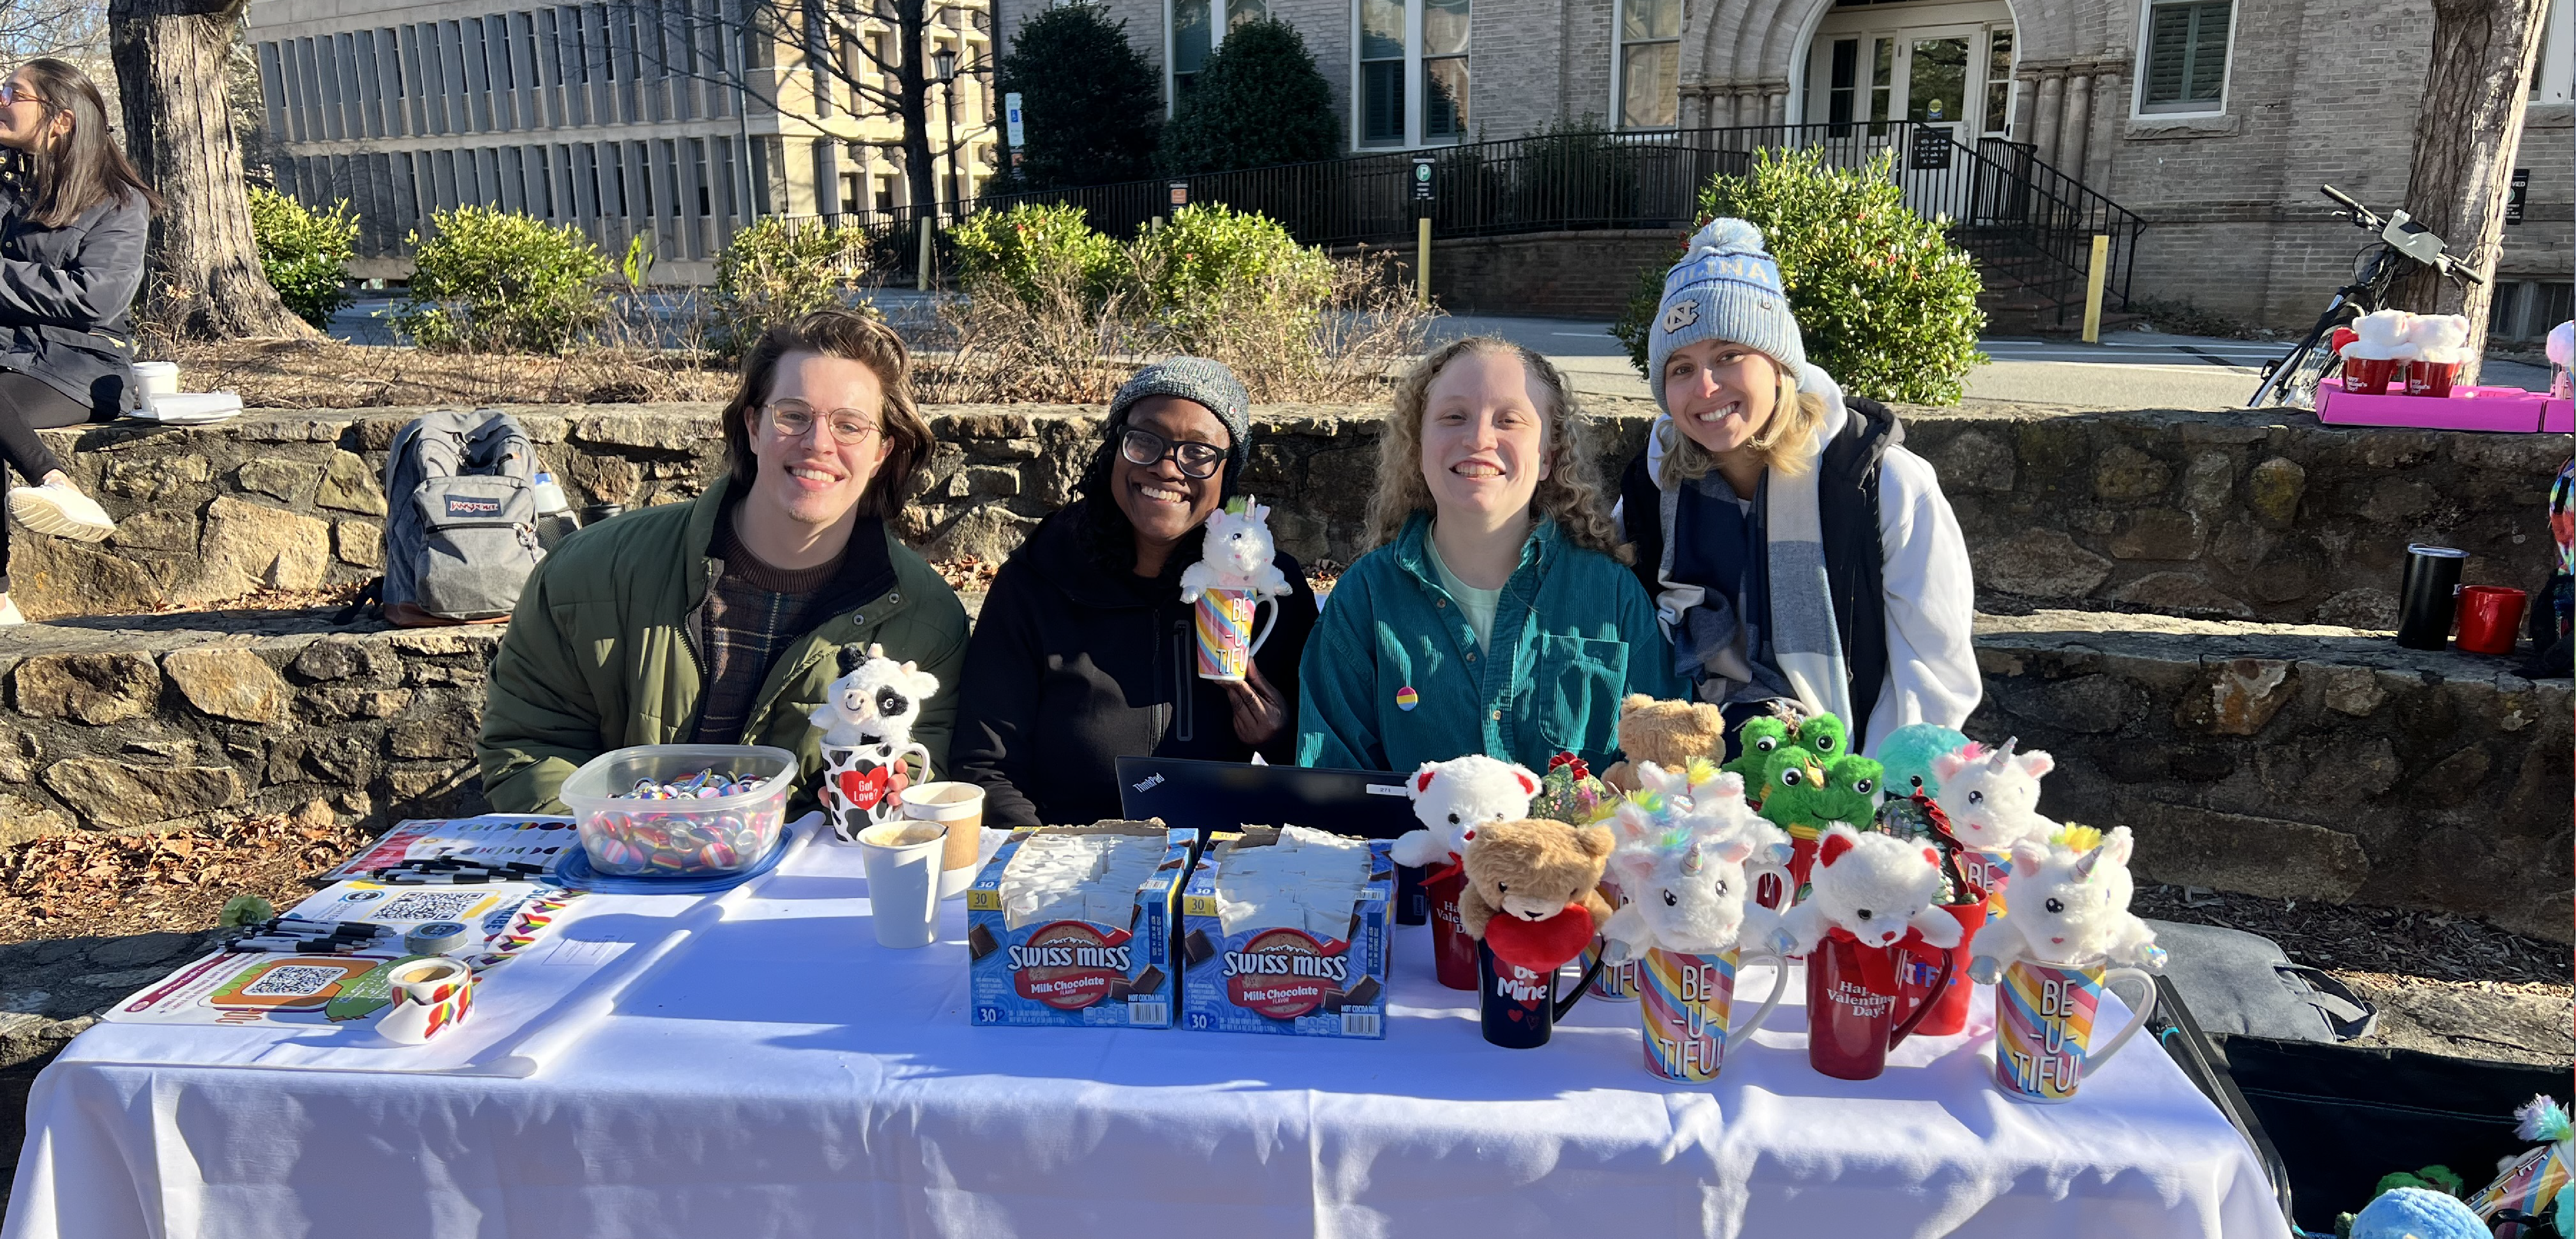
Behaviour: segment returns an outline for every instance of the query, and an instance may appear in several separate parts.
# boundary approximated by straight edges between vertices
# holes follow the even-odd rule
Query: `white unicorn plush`
[[[1531,801],[1540,789],[1540,778],[1524,767],[1479,754],[1473,754],[1443,762],[1423,762],[1406,786],[1417,818],[1426,828],[1405,833],[1394,842],[1389,852],[1397,863],[1409,866],[1445,865],[1463,855],[1466,843],[1480,824],[1527,818]]]
[[[1972,742],[1957,751],[1934,757],[1933,768],[1940,785],[1938,802],[1959,842],[1970,849],[1998,855],[2011,851],[2015,844],[2026,839],[2045,839],[2058,825],[2035,811],[2040,798],[2039,779],[2053,769],[2053,759],[2044,751],[2014,752],[2017,737],[1994,749]]]
[[[1194,603],[1206,589],[1245,591],[1261,596],[1286,596],[1293,589],[1275,562],[1275,543],[1265,521],[1271,509],[1241,495],[1208,515],[1202,558],[1184,569],[1181,579],[1181,601]]]
[[[862,654],[855,646],[842,648],[838,661],[843,674],[829,686],[825,701],[808,715],[811,722],[822,731],[821,744],[846,748],[879,743],[898,750],[910,743],[910,732],[926,699],[938,691],[939,680],[910,661],[898,663],[885,655],[882,645],[870,644]]]
[[[1874,832],[1861,833],[1846,824],[1834,823],[1822,835],[1816,864],[1811,872],[1809,897],[1782,915],[1771,941],[1787,955],[1811,952],[1830,929],[1841,928],[1867,947],[1891,948],[1915,930],[1929,946],[1947,949],[1958,945],[1962,937],[1961,923],[1938,907],[1942,877],[1935,849]]]
[[[1784,861],[1789,850],[1787,836],[1754,813],[1744,802],[1741,776],[1717,771],[1711,762],[1697,761],[1682,770],[1666,770],[1651,761],[1634,766],[1640,788],[1621,805],[1611,824],[1621,845],[1609,862],[1606,884],[1615,884],[1621,894],[1620,907],[1603,929],[1606,959],[1615,965],[1655,949],[1704,955],[1767,937],[1777,914],[1749,902],[1753,884],[1748,868]]]
[[[2010,913],[1980,930],[1969,970],[1972,981],[1990,984],[2011,962],[2026,961],[2083,967],[2116,964],[2161,971],[2167,956],[2144,921],[2127,910],[2135,887],[2126,863],[2132,854],[2133,838],[2125,825],[2104,834],[2071,825],[2046,841],[2024,840],[2013,847],[2014,879]]]

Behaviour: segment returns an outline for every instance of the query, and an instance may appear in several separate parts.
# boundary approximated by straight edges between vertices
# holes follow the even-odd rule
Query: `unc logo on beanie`
[[[1696,301],[1680,301],[1671,305],[1664,315],[1660,326],[1663,331],[1669,333],[1679,331],[1697,323],[1700,318]]]

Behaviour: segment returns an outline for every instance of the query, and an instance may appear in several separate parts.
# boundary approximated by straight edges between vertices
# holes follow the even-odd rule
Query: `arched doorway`
[[[2013,12],[2006,0],[1904,0],[1894,3],[1841,0],[1820,18],[1803,59],[1802,115],[1805,122],[1842,125],[1904,120],[1947,126],[1960,143],[1972,148],[1982,139],[2013,138],[2013,68],[2019,45]]]

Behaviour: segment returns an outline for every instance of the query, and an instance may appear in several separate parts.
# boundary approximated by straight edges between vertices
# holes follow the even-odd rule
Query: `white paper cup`
[[[178,363],[166,361],[140,361],[133,363],[133,368],[142,386],[144,394],[156,396],[174,395],[180,393]]]
[[[900,820],[868,827],[857,836],[868,881],[871,916],[879,945],[899,949],[921,948],[935,941],[940,858],[945,835],[936,823]]]
[[[963,782],[945,781],[919,784],[905,791],[902,812],[907,819],[939,823],[945,831],[938,896],[942,900],[960,897],[972,883],[979,870],[981,831],[987,794],[980,786]]]

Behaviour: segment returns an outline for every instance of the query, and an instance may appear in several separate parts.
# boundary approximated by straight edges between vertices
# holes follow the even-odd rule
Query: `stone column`
[[[2089,129],[2093,78],[2088,72],[2068,75],[2065,91],[2065,114],[2058,138],[2059,158],[2052,161],[2067,175],[2082,181]]]
[[[2010,137],[2016,141],[2030,144],[2034,139],[2034,118],[2038,83],[2036,77],[2023,77],[2018,83],[2013,95]]]
[[[2036,157],[2043,162],[2055,164],[2062,111],[2063,74],[2054,72],[2043,74],[2039,81],[2035,106],[2035,124],[2029,139],[2036,149]]]
[[[815,181],[814,196],[818,214],[835,223],[848,206],[841,200],[838,156],[840,143],[826,135],[813,141],[813,173]]]

